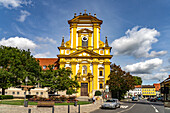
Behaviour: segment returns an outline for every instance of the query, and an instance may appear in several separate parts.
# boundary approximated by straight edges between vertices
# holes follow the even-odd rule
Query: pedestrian
[[[93,105],[95,102],[95,96],[93,96],[92,101],[93,99]]]

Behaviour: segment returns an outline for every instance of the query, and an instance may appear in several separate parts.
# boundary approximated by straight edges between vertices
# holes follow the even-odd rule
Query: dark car
[[[150,101],[150,98],[147,98],[147,101]]]
[[[156,98],[152,98],[151,97],[150,102],[156,102]]]
[[[136,97],[132,97],[132,101],[138,101],[138,98]]]

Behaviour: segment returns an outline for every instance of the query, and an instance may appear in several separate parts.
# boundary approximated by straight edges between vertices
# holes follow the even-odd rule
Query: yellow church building
[[[93,17],[90,13],[88,14],[87,14],[85,9],[84,15],[80,13],[77,17],[76,13],[74,14],[74,18],[68,21],[68,23],[70,26],[70,40],[66,41],[65,43],[64,38],[63,36],[62,41],[60,48],[59,46],[58,48],[61,54],[57,55],[59,59],[59,67],[62,68],[71,69],[72,73],[71,77],[74,78],[77,74],[79,84],[81,87],[78,91],[77,96],[87,96],[92,97],[97,89],[98,90],[104,91],[106,84],[107,79],[108,81],[108,76],[110,73],[110,64],[111,64],[110,60],[112,57],[112,55],[110,55],[111,49],[108,44],[107,38],[106,36],[105,42],[101,41],[100,39],[100,35],[101,25],[103,21],[97,18],[95,13]]]

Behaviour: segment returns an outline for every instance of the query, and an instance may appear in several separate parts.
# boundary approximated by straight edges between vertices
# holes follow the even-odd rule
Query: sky
[[[111,62],[121,66],[124,71],[130,72],[134,76],[138,76],[142,78],[144,84],[149,84],[158,83],[162,81],[167,78],[170,72],[170,54],[169,56],[170,48],[170,0],[0,0],[0,45],[16,47],[23,49],[30,49],[34,57],[52,58],[56,58],[59,53],[58,47],[61,45],[62,36],[66,37],[65,38],[65,42],[69,40],[69,25],[67,21],[73,18],[76,12],[78,16],[80,12],[83,13],[86,8],[87,13],[96,14],[98,19],[104,20],[101,26],[101,40],[105,42],[105,36],[109,37],[108,38],[109,44],[112,48],[111,54],[113,55]]]

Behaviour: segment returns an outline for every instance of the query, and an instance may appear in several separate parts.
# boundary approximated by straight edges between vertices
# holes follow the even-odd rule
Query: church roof
[[[86,13],[86,9],[84,14],[79,13],[81,14],[77,16],[76,17],[76,12],[73,19],[69,20],[68,21],[69,24],[74,23],[84,24],[89,23],[97,23],[102,24],[103,21],[97,18],[95,13],[93,17],[90,12],[89,14]]]

